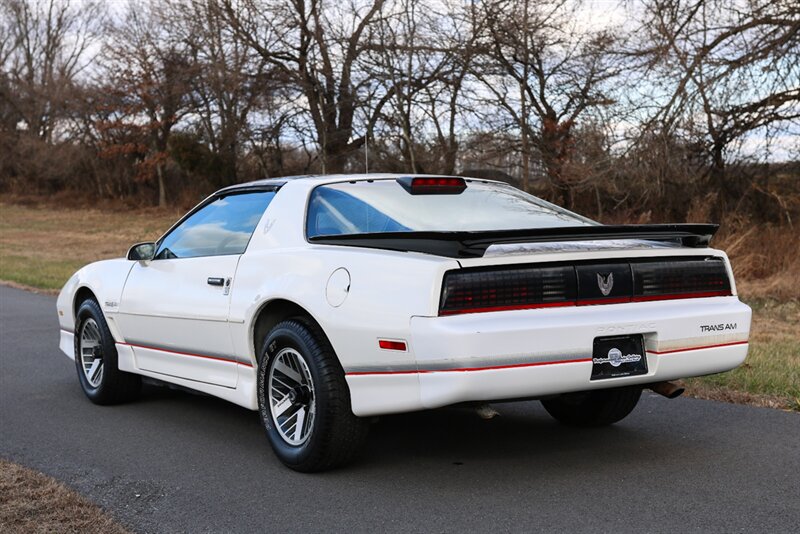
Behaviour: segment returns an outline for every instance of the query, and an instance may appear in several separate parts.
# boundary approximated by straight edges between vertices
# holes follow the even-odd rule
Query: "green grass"
[[[772,397],[785,408],[800,411],[800,341],[788,339],[768,342],[758,341],[751,343],[746,363],[734,370],[726,373],[685,380],[690,388],[717,390],[719,395],[736,392],[749,394],[755,396],[765,396]]]
[[[52,290],[59,290],[69,277],[85,263],[81,261],[40,260],[35,258],[13,255],[5,255],[0,248],[0,280],[5,280],[41,289]]]
[[[753,322],[748,356],[744,364],[731,372],[686,380],[690,392],[702,397],[716,398],[735,401],[750,402],[800,411],[800,301],[779,302],[774,300],[757,300],[748,302],[753,309]]]

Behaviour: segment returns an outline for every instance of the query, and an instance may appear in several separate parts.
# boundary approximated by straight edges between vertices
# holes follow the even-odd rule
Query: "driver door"
[[[270,191],[237,194],[215,199],[191,213],[159,242],[154,260],[136,262],[130,273],[123,290],[117,319],[126,342],[132,347],[138,368],[160,374],[235,388],[238,373],[228,321],[230,298],[239,258],[246,248],[254,229],[275,193]]]

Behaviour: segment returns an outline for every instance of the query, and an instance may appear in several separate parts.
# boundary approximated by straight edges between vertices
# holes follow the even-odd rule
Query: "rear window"
[[[467,189],[459,194],[437,195],[411,195],[394,179],[339,183],[317,187],[312,193],[308,207],[307,228],[308,237],[331,235],[394,232],[447,231],[484,231],[574,226],[597,224],[590,220],[532,196],[508,185],[467,180]]]

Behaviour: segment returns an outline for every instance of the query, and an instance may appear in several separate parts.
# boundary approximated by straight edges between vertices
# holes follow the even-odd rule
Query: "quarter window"
[[[264,212],[276,193],[272,191],[240,194],[232,194],[215,200],[192,214],[162,240],[157,251],[156,259],[166,259],[241,254],[245,251],[254,230]]]

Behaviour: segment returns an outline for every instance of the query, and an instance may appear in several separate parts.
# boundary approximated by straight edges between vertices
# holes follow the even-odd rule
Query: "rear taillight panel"
[[[576,295],[576,287],[573,268],[565,266],[557,267],[528,267],[498,270],[452,271],[446,274],[440,311],[441,315],[470,312],[490,311],[562,304],[574,299]]]
[[[676,262],[667,261],[631,263],[634,282],[634,299],[639,300],[657,299],[665,297],[671,297],[676,298],[696,295],[701,296],[723,296],[731,294],[731,284],[724,261],[716,259],[707,259]]]
[[[445,274],[438,314],[443,315],[563,306],[574,306],[731,295],[731,284],[725,264],[721,258],[710,257],[604,262],[583,262],[572,264],[546,264],[458,269]]]

